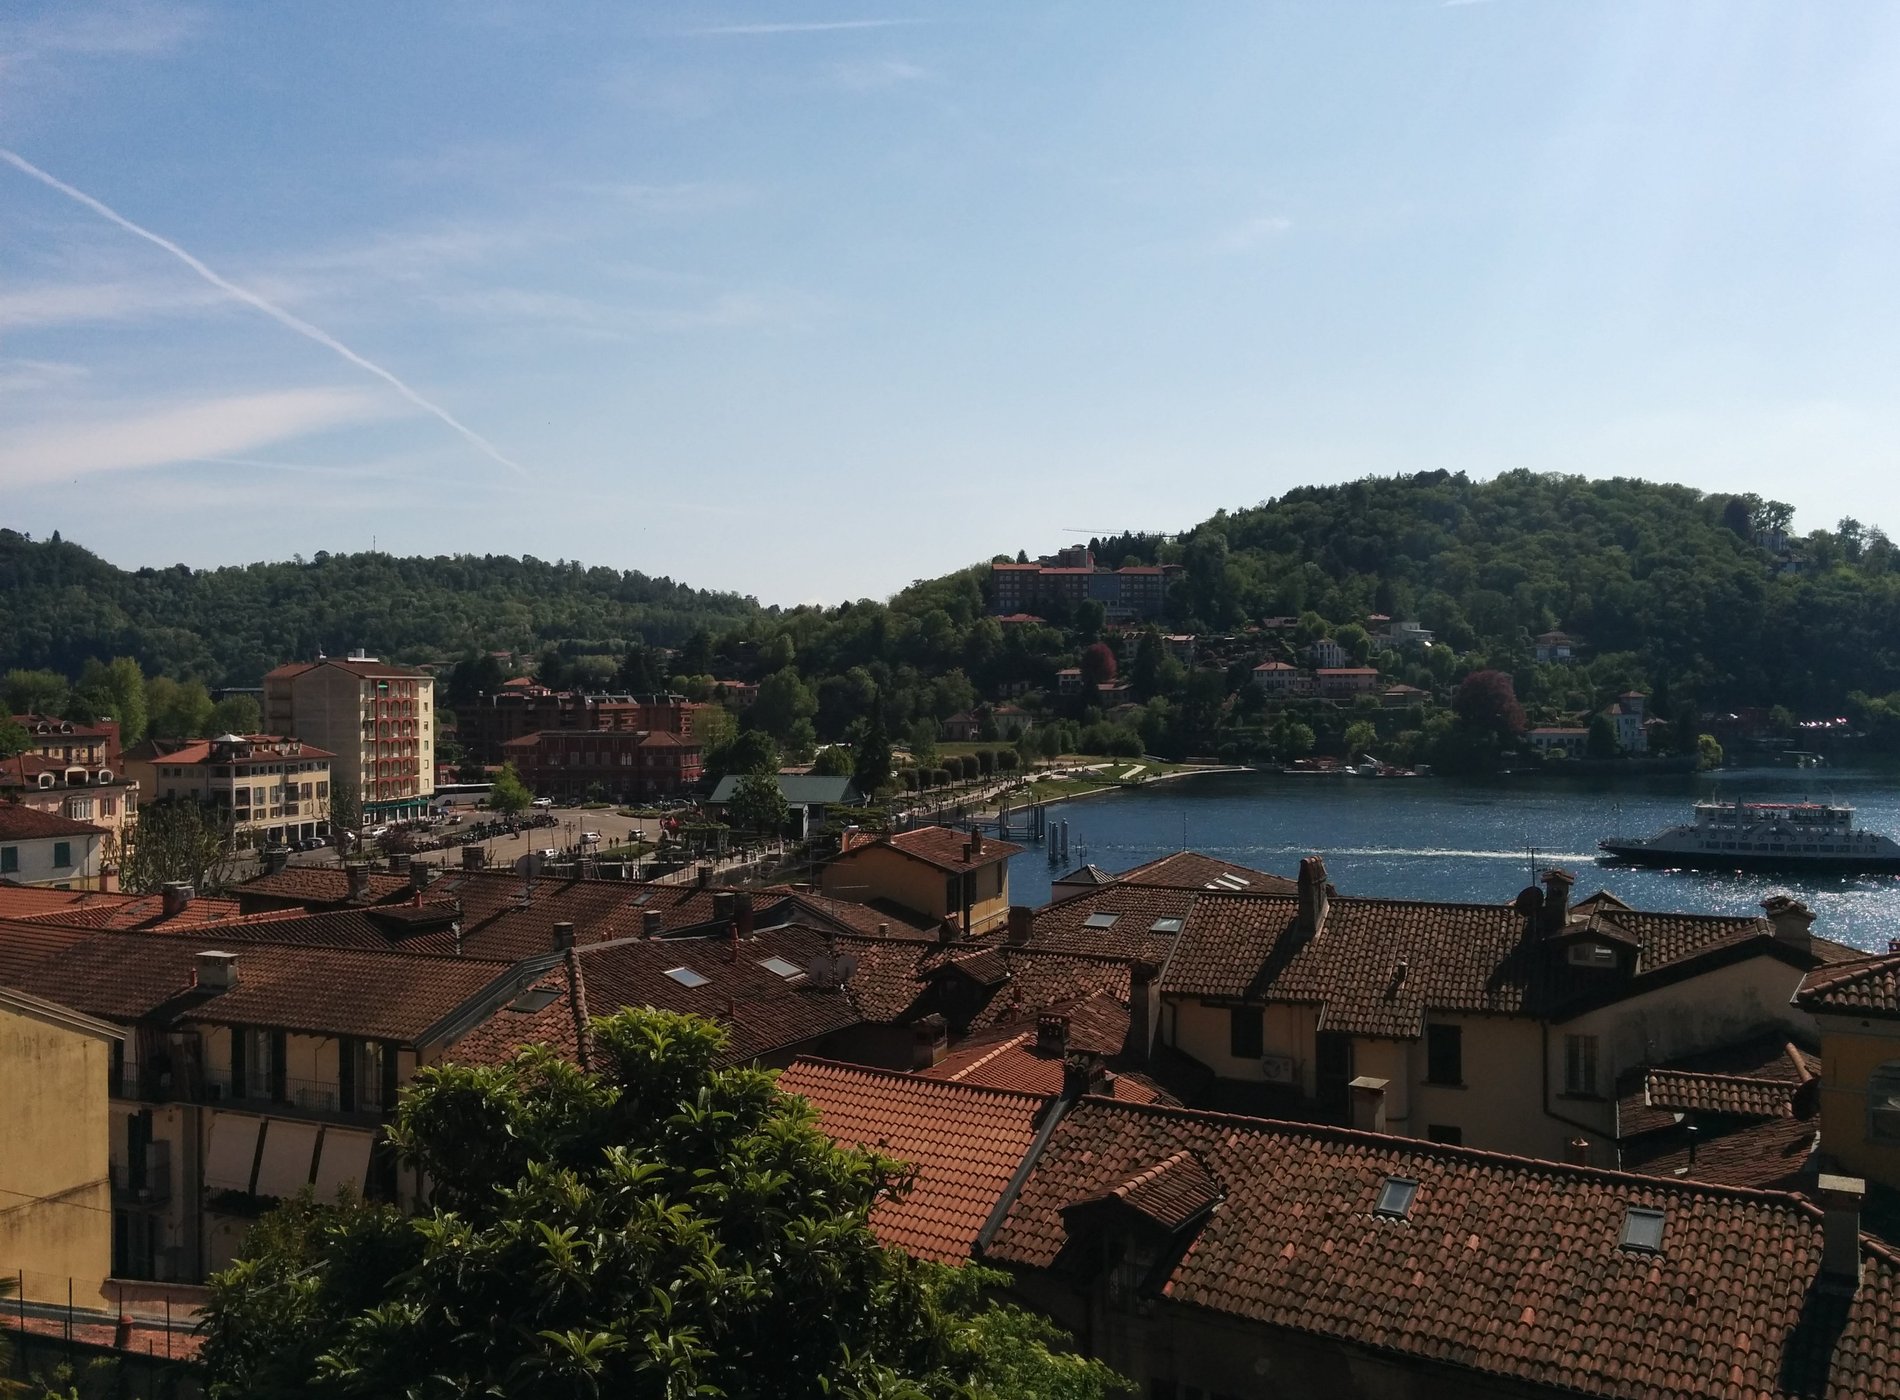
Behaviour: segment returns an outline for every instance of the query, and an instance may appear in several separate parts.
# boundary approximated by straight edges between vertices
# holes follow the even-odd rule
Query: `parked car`
[[[538,797],[533,799],[532,805],[536,808],[544,809],[551,808],[555,805],[554,800],[550,797]]]
[[[558,858],[559,852],[554,848],[544,848],[536,853],[546,860],[552,860]]]
[[[601,838],[601,834],[597,831],[583,831],[580,835],[580,841],[584,844],[596,844],[600,842]]]

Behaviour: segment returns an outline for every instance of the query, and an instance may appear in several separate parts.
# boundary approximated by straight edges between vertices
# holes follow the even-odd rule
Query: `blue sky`
[[[1216,5],[683,6],[573,3],[14,4],[0,11],[0,146],[28,164],[0,163],[0,522],[41,535],[57,529],[124,565],[215,564],[342,550],[529,553],[634,568],[784,603],[876,595],[1003,550],[1056,548],[1071,529],[1176,528],[1304,483],[1441,467],[1486,475],[1514,467],[1641,475],[1792,500],[1802,529],[1851,515],[1900,531],[1900,101],[1900,6],[1504,0]],[[226,286],[79,201],[81,194],[177,247]]]

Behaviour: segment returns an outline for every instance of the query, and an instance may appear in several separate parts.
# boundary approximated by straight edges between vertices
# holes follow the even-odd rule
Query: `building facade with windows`
[[[116,722],[80,723],[37,714],[11,716],[28,735],[30,748],[0,764],[0,801],[15,800],[28,807],[100,826],[107,832],[102,859],[110,867],[121,858],[130,830],[136,825],[139,784],[126,773]]]
[[[21,885],[38,885],[77,890],[109,890],[116,883],[116,871],[104,862],[107,829],[93,823],[81,821],[15,801],[0,801],[0,880]]]
[[[148,802],[190,800],[212,807],[227,824],[233,849],[289,844],[330,835],[331,752],[300,740],[265,734],[245,735],[228,734],[207,740],[146,742],[127,754],[128,771],[138,775],[138,788]]]
[[[523,782],[539,796],[586,798],[598,792],[607,800],[634,801],[679,794],[697,786],[702,776],[702,747],[696,740],[667,731],[610,730],[544,731],[512,740],[502,746],[502,756],[514,765]]]
[[[331,785],[346,784],[355,792],[364,826],[426,816],[435,787],[434,680],[422,671],[355,654],[342,660],[324,658],[312,663],[291,663],[273,670],[263,679],[265,728],[272,733],[300,739],[330,752]]]

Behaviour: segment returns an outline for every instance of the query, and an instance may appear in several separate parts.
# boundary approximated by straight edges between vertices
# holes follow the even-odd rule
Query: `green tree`
[[[390,1141],[433,1188],[429,1206],[410,1217],[389,1206],[297,1200],[265,1219],[246,1241],[245,1258],[214,1278],[205,1312],[203,1370],[213,1400],[311,1395],[584,1397],[860,1397],[864,1400],[995,1400],[1022,1395],[1100,1400],[1116,1379],[1099,1365],[1063,1353],[1051,1326],[987,1296],[999,1275],[920,1262],[881,1247],[866,1222],[876,1202],[905,1188],[901,1163],[832,1144],[804,1102],[778,1092],[768,1070],[716,1067],[727,1046],[723,1029],[697,1018],[636,1009],[594,1023],[597,1068],[585,1072],[536,1047],[500,1067],[429,1066],[399,1105]]]
[[[66,678],[53,671],[41,669],[13,669],[8,672],[5,683],[7,708],[10,714],[35,714],[58,715],[64,708],[71,688]]]
[[[32,748],[33,738],[24,727],[17,723],[8,715],[0,714],[0,761],[12,758]]]
[[[246,735],[262,732],[261,712],[257,701],[249,695],[232,695],[214,704],[209,727],[214,734],[231,733]]]
[[[340,846],[345,837],[352,838],[361,829],[362,820],[360,793],[355,783],[346,776],[333,773],[330,783],[328,817],[331,833],[338,838]]]
[[[1347,726],[1344,732],[1344,743],[1348,757],[1355,760],[1363,756],[1377,741],[1376,727],[1370,721],[1358,720]]]
[[[790,811],[776,774],[748,774],[739,781],[727,806],[726,817],[733,827],[762,834],[781,832],[790,820]]]
[[[1588,727],[1584,752],[1590,759],[1608,759],[1618,757],[1622,751],[1615,724],[1607,714],[1599,712],[1592,719]]]
[[[1314,730],[1306,724],[1288,716],[1283,718],[1275,725],[1270,737],[1273,748],[1284,759],[1297,759],[1309,755],[1316,746],[1317,738]]]
[[[750,716],[751,725],[763,730],[789,748],[799,747],[793,740],[799,737],[801,724],[809,731],[809,722],[817,709],[816,699],[795,670],[788,667],[773,672],[762,680]]]
[[[491,786],[490,805],[494,810],[508,816],[514,816],[526,810],[532,803],[533,795],[521,779],[512,761],[503,763],[496,773]]]
[[[217,809],[188,800],[161,801],[144,809],[137,824],[129,829],[121,862],[120,878],[123,888],[134,893],[157,893],[168,883],[183,882],[202,892],[224,887],[232,858],[232,833],[228,818]]]
[[[171,739],[202,737],[212,733],[214,706],[204,685],[197,681],[179,682],[160,675],[146,683],[146,698],[149,714],[149,732],[153,737]]]
[[[938,727],[934,719],[920,718],[911,724],[907,732],[907,746],[913,758],[920,768],[934,766],[938,753]]]
[[[891,783],[892,763],[891,747],[880,709],[874,706],[855,747],[853,771],[854,782],[867,801]]]
[[[758,730],[745,730],[725,744],[707,751],[705,763],[706,776],[715,783],[724,776],[736,774],[776,773],[781,765],[781,754],[770,736]]]
[[[1726,759],[1723,748],[1713,735],[1705,733],[1698,736],[1697,745],[1697,762],[1698,768],[1705,771],[1720,768]]]
[[[816,756],[811,770],[814,775],[838,777],[850,776],[854,767],[854,754],[850,747],[840,744],[831,744],[821,749]]]

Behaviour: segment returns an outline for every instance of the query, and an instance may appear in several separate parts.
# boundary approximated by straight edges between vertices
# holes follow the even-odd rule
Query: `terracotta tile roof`
[[[1068,884],[1109,885],[1117,878],[1092,863],[1086,863],[1076,869],[1060,877],[1053,883]]]
[[[226,991],[194,986],[197,953],[221,947],[221,930],[209,929],[199,938],[118,933],[98,934],[33,967],[18,979],[21,990],[53,998],[102,1019],[126,1022],[152,1017],[168,1023],[184,1020],[260,1026],[330,1035],[353,1035],[412,1044],[444,1018],[470,1003],[508,971],[499,964],[380,951],[246,943],[238,949],[238,985]]]
[[[55,813],[42,811],[14,800],[0,801],[0,840],[28,840],[106,834],[106,829],[90,823],[77,821]]]
[[[293,866],[272,874],[263,874],[236,887],[236,895],[247,912],[264,907],[280,907],[286,904],[317,906],[347,903],[351,898],[347,871],[339,866]],[[368,887],[369,900],[378,901],[405,893],[411,888],[408,877],[371,872]]]
[[[68,927],[125,931],[171,931],[234,919],[241,915],[237,899],[219,896],[195,896],[178,914],[165,915],[163,895],[94,894],[90,900],[78,901],[61,909],[25,916],[36,922],[57,923]],[[9,901],[0,893],[0,913],[6,910]]]
[[[1182,1148],[1157,1165],[1137,1172],[1109,1187],[1106,1191],[1074,1203],[1066,1209],[1079,1210],[1096,1205],[1113,1204],[1135,1212],[1173,1234],[1203,1215],[1221,1200],[1225,1191],[1195,1153]]]
[[[1560,946],[1581,928],[1575,921],[1558,937],[1527,931],[1525,918],[1509,906],[1333,897],[1321,933],[1309,937],[1298,928],[1294,898],[1205,894],[1198,898],[1163,979],[1166,993],[1253,1002],[1291,1002],[1323,1006],[1320,1029],[1394,1038],[1417,1037],[1427,1010],[1542,1016],[1635,992],[1715,959],[1763,954],[1799,958],[1776,940],[1767,921],[1758,917],[1644,914],[1619,908],[1599,916],[1603,934],[1640,948],[1634,975],[1599,974],[1569,966]],[[1809,957],[1816,961],[1833,958],[1839,946],[1816,939]]]
[[[1239,1322],[1331,1338],[1405,1357],[1504,1378],[1524,1386],[1633,1400],[1684,1400],[1688,1397],[1849,1397],[1884,1400],[1900,1395],[1900,1339],[1891,1322],[1900,1306],[1900,1258],[1863,1238],[1864,1278],[1852,1296],[1819,1288],[1822,1214],[1796,1197],[1553,1164],[1402,1139],[1089,1098],[1059,1122],[985,1256],[1020,1268],[1049,1269],[1090,1222],[1064,1212],[1189,1152],[1226,1191],[1225,1201],[1177,1236],[1187,1247],[1166,1254],[1149,1291]],[[1626,1215],[1633,1208],[1663,1213],[1661,1249],[1651,1254],[1621,1247]],[[1401,1217],[1377,1213],[1383,1185],[1395,1176],[1418,1184]]]
[[[732,1037],[725,1062],[742,1063],[791,1052],[862,1024],[862,1018],[847,991],[813,984],[803,972],[832,951],[827,934],[790,927],[762,929],[735,949],[729,936],[643,939],[576,948],[576,959],[591,1016],[608,1016],[624,1008],[647,1006],[702,1015],[724,1024]],[[560,1028],[576,1015],[569,986],[558,990],[565,1005],[532,1022],[520,1021],[518,1013],[498,1011],[454,1045],[449,1057],[475,1063],[489,1063],[505,1057],[526,1040],[517,1038],[523,1025],[560,1029],[552,1044],[579,1052],[575,1033]],[[800,971],[788,976],[763,965],[767,959],[781,959]],[[685,981],[667,974],[680,968],[691,974]]]
[[[1847,962],[1809,973],[1795,996],[1796,1003],[1809,1011],[1883,1018],[1900,1018],[1900,952]]]
[[[36,966],[90,936],[87,930],[20,920],[0,920],[0,985],[15,986]]]
[[[1792,1117],[1796,1085],[1741,1076],[1694,1073],[1677,1070],[1652,1069],[1645,1075],[1645,1094],[1650,1106],[1682,1112],[1735,1115],[1758,1118]]]
[[[524,1045],[547,1045],[572,1063],[586,1066],[591,1060],[591,1045],[586,1028],[590,1012],[578,957],[570,952],[557,968],[524,987],[520,993],[502,1004],[450,1047],[447,1058],[461,1063],[487,1065],[504,1063]]]
[[[135,896],[93,891],[62,890],[44,886],[24,886],[0,879],[0,918],[37,918],[46,914],[101,905],[114,905],[125,902]]]
[[[1092,953],[1129,959],[1140,958],[1159,965],[1166,961],[1196,900],[1195,890],[1117,883],[1083,891],[1043,907],[1035,913],[1028,945],[1042,949]]]
[[[1011,1027],[971,1037],[949,1052],[941,1062],[917,1072],[924,1077],[990,1088],[1008,1089],[1052,1097],[1061,1093],[1065,1082],[1064,1053],[1039,1050],[1037,1029]],[[1174,1101],[1154,1080],[1137,1072],[1107,1072],[1107,1095],[1135,1102]],[[1072,1021],[1070,1047],[1112,1057],[1120,1055],[1126,1035],[1127,1009],[1118,1007],[1122,1028],[1120,1035],[1090,1034],[1085,1028],[1079,1036]]]
[[[968,1260],[977,1235],[1031,1145],[1045,1097],[926,1079],[901,1073],[800,1058],[780,1076],[779,1088],[806,1098],[818,1112],[820,1127],[837,1141],[883,1153],[911,1164],[916,1174],[907,1195],[880,1203],[870,1218],[881,1240],[917,1256],[948,1263]]]
[[[1297,890],[1296,882],[1288,878],[1191,851],[1181,851],[1122,872],[1117,878],[1121,883],[1187,889],[1209,889],[1218,892],[1223,885],[1233,892],[1293,894]]]
[[[775,920],[824,924],[840,930],[878,937],[915,937],[935,941],[937,934],[937,923],[914,913],[881,902],[859,903],[792,886],[769,886],[760,894],[784,899],[785,903],[774,914]]]
[[[944,827],[923,827],[912,831],[888,836],[853,850],[865,849],[872,844],[883,845],[944,870],[961,873],[1006,860],[1025,849],[1011,842],[988,838],[983,841],[983,850],[972,859],[965,859],[964,850],[970,839],[965,833]],[[848,860],[851,853],[847,851],[838,858]]]

